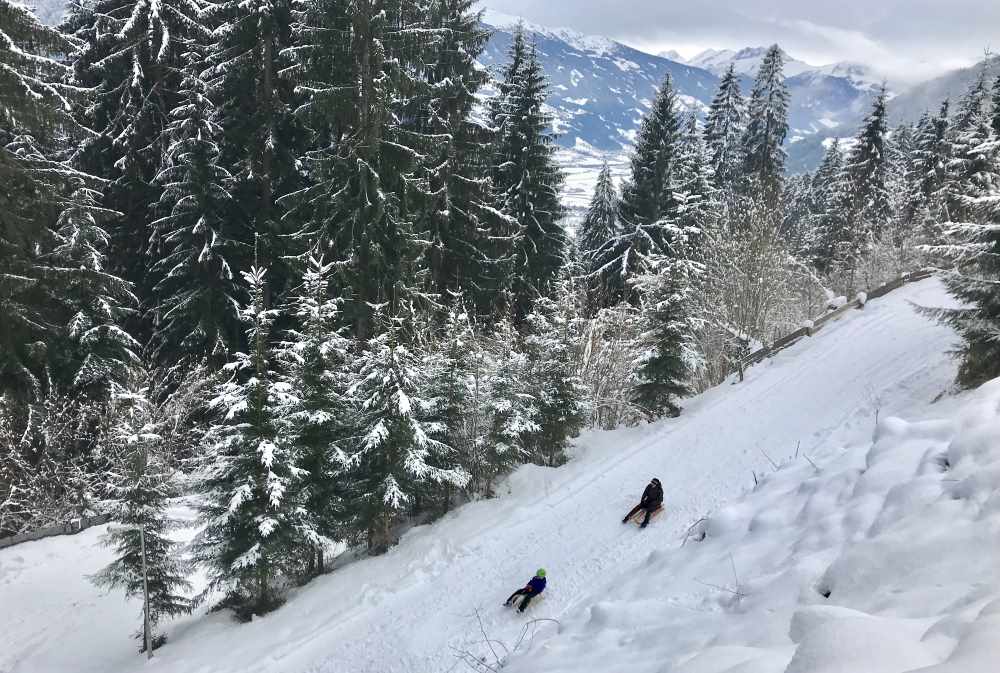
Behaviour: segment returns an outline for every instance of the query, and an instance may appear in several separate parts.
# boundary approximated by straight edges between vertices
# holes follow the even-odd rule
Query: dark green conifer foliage
[[[717,185],[736,185],[742,176],[743,160],[743,149],[742,142],[746,124],[746,103],[740,90],[739,79],[732,64],[721,80],[719,90],[712,102],[706,116],[704,134],[711,164]]]
[[[618,191],[614,183],[609,166],[606,161],[601,172],[586,216],[580,227],[577,237],[577,244],[581,254],[583,270],[586,276],[589,311],[594,312],[611,305],[615,295],[615,279],[610,277],[615,270],[606,266],[603,259],[612,243],[619,236],[619,213],[620,205]]]
[[[784,178],[786,154],[783,146],[788,130],[788,110],[790,98],[783,71],[785,55],[778,45],[772,45],[766,54],[758,71],[748,104],[747,121],[743,144],[744,168],[749,190],[762,190],[769,202],[776,205],[779,201]]]
[[[516,223],[517,229],[510,234],[505,264],[499,270],[508,280],[515,319],[521,321],[527,316],[535,299],[550,290],[550,286],[557,276],[565,255],[568,240],[561,222],[564,210],[558,197],[564,178],[555,158],[554,137],[550,131],[552,119],[544,110],[549,86],[542,69],[536,45],[524,45],[516,39],[501,94],[494,124],[499,129],[494,163],[497,167],[496,190],[499,207]],[[516,53],[519,48],[526,50],[523,54]]]
[[[151,223],[159,250],[152,272],[157,280],[151,302],[154,330],[150,352],[157,365],[174,371],[178,377],[195,363],[204,362],[214,369],[222,366],[243,343],[239,312],[246,295],[238,276],[239,265],[248,258],[247,241],[250,237],[242,217],[233,217],[236,206],[231,194],[235,181],[222,162],[218,143],[222,135],[215,109],[207,94],[207,87],[198,72],[199,52],[191,52],[181,85],[181,99],[171,113],[171,122],[165,132],[167,152],[165,166],[155,178],[163,191],[155,210],[159,217]]]

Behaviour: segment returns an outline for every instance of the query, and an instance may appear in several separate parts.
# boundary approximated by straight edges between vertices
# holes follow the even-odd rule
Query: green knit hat
[[[538,577],[543,578],[546,576],[546,572],[544,568],[539,568],[536,573],[537,578]]]

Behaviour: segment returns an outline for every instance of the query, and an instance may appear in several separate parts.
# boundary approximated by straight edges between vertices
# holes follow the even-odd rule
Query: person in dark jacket
[[[653,478],[650,483],[644,490],[640,503],[628,513],[622,522],[626,523],[640,511],[645,511],[645,517],[640,528],[645,528],[648,524],[653,513],[662,507],[664,495],[661,483],[657,478]]]
[[[532,599],[539,595],[545,590],[546,584],[546,572],[544,568],[539,568],[535,575],[524,588],[514,592],[507,600],[504,605],[511,606],[517,597],[523,596],[524,597],[518,609],[522,614],[528,606]]]

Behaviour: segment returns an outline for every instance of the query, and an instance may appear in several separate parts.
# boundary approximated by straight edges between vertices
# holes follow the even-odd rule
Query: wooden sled
[[[635,524],[641,526],[642,523],[645,517],[645,510],[640,510],[631,517],[630,521]],[[654,521],[665,509],[662,505],[652,512],[650,518],[650,522]]]

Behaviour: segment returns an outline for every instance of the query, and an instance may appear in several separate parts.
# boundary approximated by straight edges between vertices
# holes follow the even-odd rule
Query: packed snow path
[[[527,466],[505,483],[499,499],[466,505],[436,524],[412,530],[387,556],[347,564],[297,592],[281,610],[246,625],[235,625],[227,614],[197,615],[168,625],[169,645],[157,653],[155,669],[160,673],[350,673],[463,671],[455,651],[482,651],[479,618],[490,637],[513,644],[527,619],[499,606],[509,593],[525,583],[540,565],[548,570],[549,590],[531,609],[532,616],[567,619],[580,610],[579,602],[609,579],[643,563],[652,550],[677,546],[691,523],[754,486],[754,474],[773,472],[769,458],[781,463],[799,451],[817,461],[843,447],[872,441],[876,410],[884,416],[922,409],[951,384],[955,368],[947,353],[955,342],[954,334],[917,314],[912,304],[936,306],[949,302],[939,282],[933,279],[907,287],[852,313],[748,372],[745,383],[722,386],[688,402],[682,417],[639,428],[584,435],[572,463],[556,470]],[[100,530],[33,543],[0,552],[0,670],[4,673],[119,673],[144,667],[127,635],[137,627],[138,605],[94,590],[83,578],[110,560],[107,552],[96,547]],[[663,482],[667,511],[645,531],[620,522],[653,475]]]

